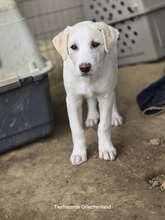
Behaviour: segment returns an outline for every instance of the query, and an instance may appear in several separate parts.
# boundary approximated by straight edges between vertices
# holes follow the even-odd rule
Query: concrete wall
[[[26,17],[30,28],[36,40],[36,42],[41,53],[46,59],[50,59],[53,63],[55,59],[56,61],[56,56],[55,49],[52,43],[53,37],[61,31],[68,25],[72,25],[83,20],[84,20],[83,7],[82,0],[16,0],[21,11],[22,15]]]
[[[52,39],[52,37],[67,26],[72,25],[84,19],[83,13],[82,2],[81,0],[16,0],[19,4],[20,9],[22,13],[27,19],[33,34],[35,35],[36,39]]]

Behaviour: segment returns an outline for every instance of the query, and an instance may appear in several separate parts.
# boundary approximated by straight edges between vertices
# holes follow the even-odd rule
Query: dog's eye
[[[76,44],[73,44],[71,47],[71,49],[75,50],[79,49],[78,48]]]
[[[98,42],[92,41],[91,46],[93,48],[95,48],[99,46],[101,44]]]

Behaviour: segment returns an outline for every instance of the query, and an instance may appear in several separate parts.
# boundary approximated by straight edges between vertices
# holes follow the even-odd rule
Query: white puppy
[[[64,84],[67,95],[66,100],[68,113],[73,141],[73,151],[70,158],[72,165],[79,165],[86,161],[87,161],[86,142],[82,122],[82,107],[83,97],[87,97],[88,108],[88,112],[86,121],[86,125],[90,127],[96,125],[99,121],[98,130],[98,137],[99,141],[98,145],[99,151],[99,157],[108,160],[114,160],[117,152],[112,143],[110,130],[111,124],[116,126],[122,123],[122,118],[117,111],[115,95],[115,88],[117,80],[117,73],[118,69],[117,62],[116,44],[119,34],[116,29],[101,22],[96,23],[88,21],[84,21],[72,26],[67,27],[64,31],[58,34],[53,40],[54,46],[61,55],[64,61],[64,68],[63,72],[64,76]],[[98,100],[99,114],[97,108],[97,102]]]

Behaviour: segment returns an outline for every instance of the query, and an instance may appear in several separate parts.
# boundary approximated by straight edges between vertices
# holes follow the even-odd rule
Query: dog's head
[[[96,22],[84,21],[86,22],[81,22],[73,26],[67,27],[64,31],[60,33],[53,39],[53,43],[58,52],[60,53],[64,61],[69,57],[71,59],[76,71],[74,72],[80,76],[88,76],[96,73],[101,64],[101,62],[106,54],[110,51],[112,47],[116,44],[119,34],[119,33],[116,29],[101,22]]]

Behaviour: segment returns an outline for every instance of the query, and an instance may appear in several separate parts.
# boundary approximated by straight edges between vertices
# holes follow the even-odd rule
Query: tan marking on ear
[[[100,22],[98,22],[96,23],[98,28],[101,32],[103,37],[104,43],[104,47],[106,52],[109,53],[110,49],[117,43],[117,40],[119,36],[119,34],[118,30],[114,28],[111,26],[104,24],[106,23]]]
[[[53,41],[52,41],[56,49],[60,54],[62,56],[63,60],[66,60],[68,56],[68,47],[67,49],[68,39],[70,26],[66,28],[65,27],[64,31],[60,32],[57,36],[54,37]]]

